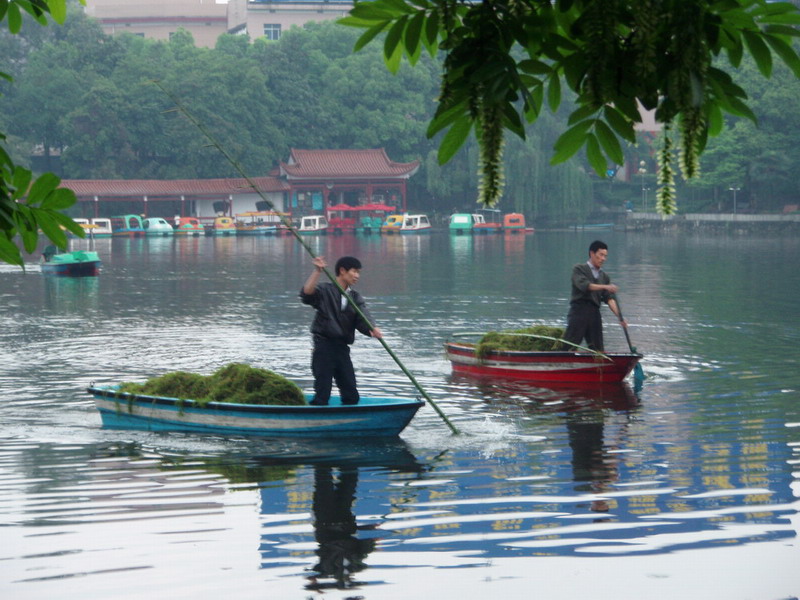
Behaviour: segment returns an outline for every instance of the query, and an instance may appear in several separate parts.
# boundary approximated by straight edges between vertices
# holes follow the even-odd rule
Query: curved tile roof
[[[399,163],[389,160],[384,149],[345,150],[314,150],[292,149],[288,163],[280,162],[280,173],[290,179],[312,179],[329,178],[333,179],[394,178],[410,178],[419,168],[419,160],[408,163]]]
[[[152,197],[189,195],[193,196],[206,195],[225,195],[246,193],[251,187],[245,178],[232,178],[230,179],[196,179],[174,180],[62,180],[60,187],[72,189],[78,197],[136,197],[145,196]],[[263,192],[280,192],[289,190],[289,186],[279,177],[253,177],[252,182]]]

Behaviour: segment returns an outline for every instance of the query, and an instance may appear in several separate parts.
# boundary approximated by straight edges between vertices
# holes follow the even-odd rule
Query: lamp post
[[[642,200],[643,212],[646,212],[646,189],[644,183],[644,177],[647,172],[646,166],[646,162],[644,160],[640,160],[638,172],[641,176],[641,180]]]
[[[733,213],[736,214],[737,210],[737,203],[736,196],[737,192],[742,188],[739,187],[729,187],[729,191],[733,191]]]

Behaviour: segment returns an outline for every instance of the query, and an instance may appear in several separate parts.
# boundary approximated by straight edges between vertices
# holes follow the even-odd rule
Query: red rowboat
[[[542,351],[493,351],[480,358],[475,354],[475,345],[445,342],[446,357],[451,361],[453,372],[472,375],[516,379],[539,382],[600,383],[621,382],[630,373],[641,358],[641,354],[625,353],[605,354],[584,352]]]

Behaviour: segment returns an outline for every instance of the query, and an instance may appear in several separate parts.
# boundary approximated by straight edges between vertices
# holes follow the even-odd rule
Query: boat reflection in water
[[[367,568],[366,559],[379,542],[378,528],[380,521],[372,517],[366,522],[359,522],[353,507],[356,500],[373,494],[358,491],[360,470],[364,470],[411,474],[421,474],[429,470],[419,462],[401,438],[356,441],[340,440],[294,440],[282,444],[279,452],[251,457],[247,462],[262,468],[290,467],[300,479],[310,466],[313,473],[313,493],[311,499],[311,508],[316,560],[306,576],[305,589],[322,593],[326,590],[355,588],[365,584],[356,579],[356,574]],[[298,502],[284,488],[268,485],[260,488],[262,513],[267,516],[307,509],[302,500]],[[277,542],[273,537],[270,526],[265,526],[262,535],[261,552],[267,566]]]
[[[453,373],[450,378],[452,383],[473,386],[489,401],[500,404],[512,402],[516,405],[523,405],[528,411],[543,412],[570,412],[590,407],[611,409],[619,411],[632,409],[640,404],[639,396],[642,386],[642,380],[635,380],[633,387],[626,381],[614,383],[591,383],[575,384],[555,382],[547,382],[546,387],[522,380],[516,380],[474,376],[469,374]]]
[[[554,384],[546,388],[532,386],[523,382],[496,381],[468,378],[469,382],[477,382],[482,392],[495,404],[512,403],[523,408],[528,413],[560,413],[566,427],[571,456],[573,490],[586,498],[586,508],[593,512],[608,513],[610,506],[605,494],[612,490],[619,479],[619,453],[624,448],[630,416],[640,404],[638,394],[642,387],[639,380],[633,388],[627,383],[574,386]],[[621,427],[614,428],[613,439],[606,439],[606,418],[609,413],[629,413],[629,417]]]
[[[78,278],[64,277],[48,277],[44,279],[45,289],[45,305],[50,312],[58,314],[80,314],[88,308],[93,310],[98,308],[99,281],[97,277],[82,277]]]

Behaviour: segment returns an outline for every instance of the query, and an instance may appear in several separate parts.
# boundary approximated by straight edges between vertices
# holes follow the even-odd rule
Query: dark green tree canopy
[[[38,242],[39,230],[59,247],[65,247],[67,242],[63,227],[83,238],[83,230],[61,212],[76,203],[76,195],[70,190],[59,188],[60,179],[51,173],[47,173],[35,179],[29,169],[15,163],[4,147],[6,136],[0,131],[0,260],[25,267],[20,250],[15,241],[19,238],[28,254],[33,252]],[[0,0],[0,25],[6,20],[10,33],[18,35],[23,23],[23,15],[27,14],[40,25],[48,26],[48,16],[59,23],[63,23],[67,15],[66,0]],[[48,111],[39,122],[46,140],[52,124],[50,117],[59,115],[57,111]],[[13,77],[0,70],[0,78],[13,82]]]
[[[446,129],[439,151],[439,162],[449,161],[473,129],[481,148],[481,202],[491,206],[501,197],[503,185],[502,156],[505,130],[525,137],[524,121],[536,122],[545,106],[555,111],[568,91],[575,98],[567,129],[556,142],[552,163],[562,162],[584,147],[589,162],[597,173],[603,175],[609,165],[624,162],[622,141],[636,142],[634,126],[641,121],[641,109],[655,111],[656,120],[664,125],[664,141],[659,153],[659,210],[667,214],[675,212],[673,152],[676,148],[684,177],[693,178],[698,172],[698,160],[709,136],[721,133],[724,113],[755,119],[742,86],[717,63],[723,58],[737,68],[746,54],[752,56],[762,76],[770,78],[775,58],[789,66],[795,77],[800,76],[800,59],[791,44],[799,32],[800,15],[793,3],[759,0],[485,0],[476,3],[453,0],[377,0],[357,3],[342,23],[367,30],[356,45],[358,50],[382,33],[385,62],[391,71],[397,71],[404,56],[414,65],[425,48],[430,53],[444,52],[444,69],[438,107],[427,132],[431,136]]]

